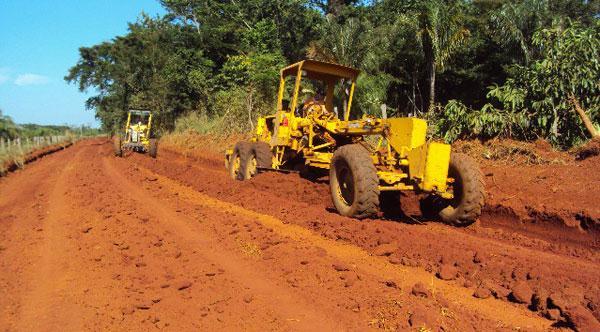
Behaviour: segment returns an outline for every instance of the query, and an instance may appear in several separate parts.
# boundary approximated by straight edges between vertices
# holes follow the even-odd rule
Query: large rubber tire
[[[421,208],[424,215],[428,215],[437,214],[443,222],[456,226],[467,226],[475,222],[481,214],[485,201],[485,184],[483,175],[476,162],[472,158],[467,155],[459,153],[452,153],[450,162],[448,176],[454,179],[453,187],[454,197],[452,200],[445,200],[432,195],[424,199],[421,203]]]
[[[149,142],[149,153],[150,157],[155,158],[156,158],[158,149],[158,141],[155,139],[150,139]]]
[[[113,138],[113,147],[115,156],[122,157],[123,153],[122,148],[122,143],[121,138],[119,135],[115,135]]]
[[[244,166],[250,154],[250,150],[251,144],[250,142],[241,141],[236,143],[234,147],[233,152],[230,157],[229,163],[229,174],[232,179],[241,181],[246,179],[244,172]]]
[[[242,158],[241,162],[241,166],[243,171],[244,179],[250,179],[258,174],[258,168],[272,168],[272,159],[273,155],[271,151],[271,147],[267,143],[263,142],[251,142],[249,146],[249,153],[246,158]]]
[[[351,144],[343,146],[336,150],[332,158],[329,176],[331,194],[334,205],[340,214],[346,216],[360,219],[370,217],[376,214],[379,209],[379,180],[369,152],[363,146],[356,144]]]
[[[270,145],[265,142],[256,142],[252,144],[251,151],[252,155],[256,158],[257,166],[261,168],[271,168],[273,161],[273,154]]]

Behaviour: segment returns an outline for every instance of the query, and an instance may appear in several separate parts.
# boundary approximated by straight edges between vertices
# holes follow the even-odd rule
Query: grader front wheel
[[[243,167],[248,158],[250,151],[250,142],[238,142],[235,146],[231,155],[228,162],[229,170],[230,177],[235,180],[245,180],[245,172]]]
[[[113,138],[113,147],[115,156],[121,157],[123,153],[122,152],[122,144],[121,137],[117,135],[116,134]]]
[[[378,211],[379,207],[379,192],[378,185],[379,181],[376,170],[369,153],[362,145],[353,144],[343,146],[336,150],[331,161],[330,174],[330,188],[333,202],[336,208],[341,215],[362,219],[375,215]]]
[[[444,200],[439,197],[431,196],[424,199],[421,203],[421,208],[424,215],[438,214],[441,220],[449,224],[456,226],[468,226],[477,220],[481,214],[485,201],[485,186],[483,176],[476,162],[467,155],[459,153],[452,153],[448,175],[448,177],[455,179],[451,186],[454,196],[452,200]]]

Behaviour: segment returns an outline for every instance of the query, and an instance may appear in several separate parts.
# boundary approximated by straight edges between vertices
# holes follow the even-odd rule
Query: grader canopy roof
[[[150,111],[146,110],[142,110],[132,109],[128,111],[132,114],[139,115],[150,115]]]
[[[281,76],[284,77],[295,75],[297,74],[299,68],[306,73],[306,78],[327,81],[336,80],[342,78],[348,79],[355,81],[359,73],[359,70],[336,64],[312,60],[304,60],[289,66],[281,70]]]

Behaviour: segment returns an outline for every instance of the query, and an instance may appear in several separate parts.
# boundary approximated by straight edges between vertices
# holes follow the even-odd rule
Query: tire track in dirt
[[[387,329],[406,330],[422,328],[450,330],[545,330],[552,324],[520,305],[493,299],[479,300],[470,295],[479,284],[510,288],[518,281],[526,281],[536,292],[553,291],[576,302],[596,292],[599,276],[592,273],[598,266],[597,252],[571,252],[571,244],[559,243],[565,250],[547,250],[547,244],[526,238],[488,233],[482,228],[456,229],[436,224],[410,225],[380,220],[354,221],[328,211],[327,187],[279,174],[265,174],[243,184],[229,180],[220,162],[212,160],[194,162],[172,153],[159,154],[158,160],[134,153],[124,158],[113,158],[109,142],[101,139],[76,143],[71,149],[51,155],[0,181],[0,294],[0,326],[9,330],[110,330],[145,331],[155,329],[182,330],[345,330]],[[433,276],[442,265],[453,264],[459,275],[455,281],[441,281]],[[462,287],[471,280],[476,286]]]
[[[560,299],[560,307],[579,305],[586,307],[593,312],[600,301],[600,274],[576,272],[597,270],[600,263],[600,252],[567,242],[552,242],[479,225],[466,229],[456,229],[434,223],[422,225],[411,225],[381,220],[368,220],[359,222],[326,212],[330,207],[328,192],[323,185],[311,183],[300,179],[296,176],[268,173],[242,183],[230,181],[223,170],[221,179],[211,173],[205,174],[200,170],[209,166],[210,162],[202,161],[200,169],[185,164],[191,161],[170,153],[167,159],[150,160],[141,156],[132,156],[133,162],[143,166],[158,174],[174,179],[214,198],[225,201],[305,227],[329,238],[350,242],[371,252],[382,246],[392,246],[396,248],[389,257],[390,262],[411,266],[419,266],[435,274],[445,265],[452,265],[458,270],[459,276],[456,282],[474,291],[480,286],[488,289],[499,298],[510,301],[512,288],[519,284],[526,283],[538,299],[532,307],[542,315],[548,315],[547,310],[552,308],[550,301]]]
[[[101,254],[107,247],[98,242],[88,243],[91,228],[106,219],[88,204],[80,200],[85,194],[81,189],[90,186],[88,172],[92,173],[99,170],[94,164],[93,155],[97,153],[93,142],[86,141],[80,143],[70,152],[56,157],[59,162],[39,167],[47,167],[46,172],[51,174],[52,185],[41,188],[41,196],[47,197],[40,229],[43,236],[38,243],[34,243],[38,254],[25,268],[31,271],[20,276],[24,283],[17,306],[21,309],[15,315],[15,329],[24,331],[39,330],[51,331],[65,329],[71,331],[111,329],[110,321],[115,319],[115,310],[120,314],[120,308],[111,308],[111,304],[119,305],[119,301],[110,301],[124,297],[124,292],[118,287],[110,287],[116,273],[97,267],[105,254]],[[93,194],[102,194],[104,190],[98,189]]]
[[[48,193],[55,187],[58,173],[54,173],[48,170],[58,170],[64,162],[68,162],[71,157],[64,152],[59,152],[44,158],[42,163],[32,163],[26,169],[13,173],[10,177],[0,178],[0,271],[0,294],[0,325],[9,330],[14,330],[21,322],[19,318],[24,308],[21,303],[27,300],[27,294],[35,285],[29,282],[30,277],[39,274],[36,268],[40,258],[45,253],[39,249],[41,245],[45,240],[47,230],[46,223],[49,197]]]
[[[421,298],[410,295],[410,287],[404,287],[406,283],[401,281],[406,276],[392,273],[382,277],[382,273],[363,269],[357,264],[346,264],[336,256],[328,254],[325,249],[306,239],[279,233],[272,227],[265,226],[257,220],[255,213],[247,215],[241,210],[224,206],[211,207],[202,200],[184,198],[185,192],[180,186],[171,187],[170,182],[165,182],[133,165],[127,160],[108,158],[106,162],[123,171],[121,182],[130,182],[132,188],[145,189],[145,194],[139,192],[136,197],[151,195],[160,200],[164,206],[171,206],[170,210],[186,216],[186,226],[198,233],[213,233],[219,240],[223,251],[236,251],[251,243],[257,252],[264,254],[263,261],[255,261],[254,265],[262,265],[261,270],[268,271],[268,277],[273,284],[281,284],[281,279],[286,281],[282,284],[291,289],[298,289],[313,306],[333,317],[359,330],[371,327],[406,330],[410,328],[409,321],[425,311],[438,322],[430,326],[445,326],[446,330],[469,330],[477,327],[498,330],[513,329],[515,322],[502,323],[496,318],[489,320],[465,310],[461,306],[445,299],[441,292],[432,288],[435,293],[431,298]],[[359,316],[362,322],[350,324],[347,319]],[[529,314],[532,320],[548,325],[544,320]],[[336,271],[333,266],[348,266],[348,270]],[[234,241],[233,246],[224,247],[225,243]],[[188,217],[199,214],[197,221]],[[426,283],[430,283],[431,277],[427,276]]]
[[[481,300],[473,298],[468,290],[434,278],[426,271],[416,268],[394,266],[385,259],[373,256],[362,249],[349,244],[340,243],[322,237],[305,228],[287,223],[276,218],[249,210],[234,204],[219,200],[198,192],[173,180],[159,175],[147,169],[140,167],[140,169],[150,177],[156,177],[160,183],[183,199],[203,206],[216,211],[227,211],[246,218],[259,221],[265,226],[271,228],[280,235],[306,244],[325,249],[328,254],[352,266],[356,266],[358,271],[365,272],[379,277],[386,280],[398,280],[398,286],[403,289],[410,289],[415,283],[424,282],[444,295],[448,300],[464,309],[493,321],[498,321],[503,326],[512,326],[529,329],[544,330],[550,328],[550,322],[533,315],[529,312],[518,307],[510,306],[503,302],[493,299]]]
[[[34,273],[30,280],[32,291],[23,298],[20,322],[16,330],[28,331],[35,330],[54,330],[65,329],[74,331],[82,328],[78,307],[69,296],[70,283],[73,279],[73,271],[69,271],[69,249],[65,241],[64,220],[71,217],[68,213],[69,207],[65,199],[65,194],[68,187],[68,178],[74,167],[74,159],[78,159],[83,150],[80,149],[77,153],[64,162],[61,169],[57,169],[55,175],[56,181],[50,190],[47,215],[43,224],[44,239],[39,248],[40,258],[33,266]]]
[[[516,245],[535,251],[541,254],[552,253],[551,257],[555,257],[578,260],[585,264],[591,263],[595,264],[600,263],[600,253],[594,250],[584,251],[575,249],[572,253],[567,245],[558,244],[558,248],[550,248],[546,245],[556,245],[542,240],[531,238],[514,233],[506,233],[502,230],[479,226],[468,229],[452,228],[434,222],[426,226],[451,236],[460,237],[465,236],[470,237],[474,240],[479,239],[500,245],[505,245],[512,248]],[[192,183],[191,179],[185,179],[185,175],[193,170],[198,171],[198,175],[203,181],[205,177],[202,173],[207,172],[225,177],[225,179],[216,179],[211,175],[207,187],[212,188],[224,181],[228,181],[227,174],[224,170],[211,169],[207,166],[201,166],[190,164],[190,159],[186,158],[182,160],[176,158],[177,153],[170,153],[168,160],[161,160],[160,163],[147,161],[142,158],[135,160],[161,174],[165,174],[185,183]],[[316,191],[320,200],[326,195],[327,199],[323,200],[328,202],[328,189],[318,184],[309,184],[304,180],[300,185],[294,175],[272,174],[262,174],[261,177],[268,177],[264,181],[253,179],[247,182],[230,184],[234,190],[257,192],[262,192],[268,197],[278,195],[283,203],[289,193],[279,194],[272,192],[274,188],[289,180],[291,184],[301,187],[307,184],[310,188],[304,190]],[[213,197],[220,198],[231,190],[223,186],[214,194],[212,190],[198,186],[197,181],[193,181],[193,187],[201,192],[205,192]],[[292,204],[307,207],[315,202],[314,196],[305,201],[300,197],[299,205],[295,202],[289,202]],[[165,172],[164,163],[177,165],[187,171],[178,170],[177,167],[173,167],[171,172]],[[328,212],[332,212],[332,205],[319,202],[318,208],[325,208]],[[374,221],[390,224],[390,220],[376,219]],[[563,253],[560,248],[564,248],[568,251]],[[398,226],[411,226],[400,223]],[[266,184],[270,181],[275,182],[271,185]],[[297,192],[303,192],[302,187]],[[342,217],[338,219],[348,219]],[[409,209],[414,208],[410,205]],[[241,204],[247,203],[242,201]],[[247,188],[239,188],[244,186]]]
[[[235,278],[227,277],[231,272],[218,268],[214,258],[199,254],[198,248],[208,243],[198,242],[198,234],[178,232],[169,221],[158,222],[156,215],[173,217],[176,211],[162,210],[163,214],[145,208],[150,202],[131,200],[129,188],[108,180],[113,174],[107,173],[102,162],[102,151],[92,145],[86,145],[75,150],[76,154],[67,165],[52,164],[41,176],[50,174],[54,169],[63,168],[49,184],[39,189],[47,196],[53,197],[44,204],[43,237],[30,244],[41,254],[27,262],[13,260],[12,265],[26,271],[18,277],[22,282],[9,281],[13,288],[1,286],[13,296],[1,310],[11,317],[0,316],[0,326],[11,326],[17,330],[135,330],[145,330],[156,328],[213,330],[223,328],[231,330],[276,330],[328,328],[335,331],[340,324],[317,312],[311,307],[300,307],[294,302],[298,299],[277,293],[280,289],[251,274],[239,275]],[[242,296],[253,288],[245,286],[247,278],[259,281],[260,289],[253,289],[256,294],[266,293],[261,299]],[[301,315],[311,312],[310,321]],[[228,261],[227,266],[233,266],[239,262]],[[247,262],[244,272],[252,271]],[[254,308],[248,308],[247,301],[253,302]],[[72,253],[66,252],[65,248],[72,248]]]
[[[284,288],[278,287],[265,275],[259,271],[253,269],[251,265],[226,252],[220,250],[215,241],[202,232],[198,232],[189,226],[192,220],[167,208],[157,200],[131,182],[113,166],[108,158],[104,158],[103,163],[107,175],[115,186],[119,186],[133,198],[140,205],[148,207],[146,211],[158,218],[160,222],[173,229],[180,239],[190,245],[202,249],[201,255],[210,260],[232,275],[234,279],[240,282],[248,289],[269,299],[274,303],[286,303],[282,306],[275,305],[270,308],[284,321],[290,319],[297,320],[297,324],[293,325],[294,329],[307,330],[343,330],[343,326],[320,312],[309,304],[305,303]]]

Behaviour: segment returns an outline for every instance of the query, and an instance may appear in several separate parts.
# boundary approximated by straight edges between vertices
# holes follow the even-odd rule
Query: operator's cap
[[[301,92],[303,94],[310,94],[314,95],[316,93],[311,89],[307,88],[303,88]]]

